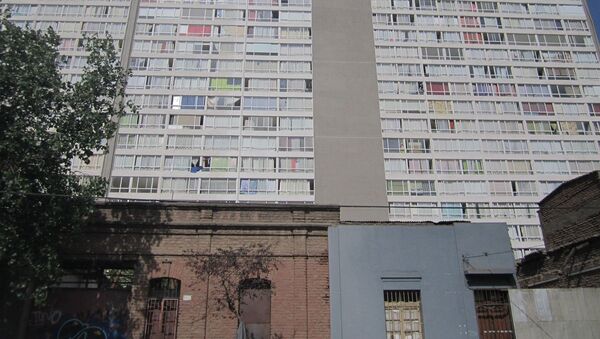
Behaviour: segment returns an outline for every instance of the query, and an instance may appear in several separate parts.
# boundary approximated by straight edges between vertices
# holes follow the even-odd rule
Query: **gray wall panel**
[[[317,203],[324,204],[386,206],[387,202],[379,111],[371,10],[369,2],[357,0],[315,0],[313,4],[313,71],[315,154],[315,198]],[[388,220],[388,208],[342,208],[342,220],[355,220],[384,221]]]

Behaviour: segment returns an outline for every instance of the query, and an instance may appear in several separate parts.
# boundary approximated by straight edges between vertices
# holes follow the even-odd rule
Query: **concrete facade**
[[[381,125],[379,115],[375,58],[370,6],[368,2],[359,0],[315,0],[313,4],[313,56],[315,147],[315,202],[323,204],[336,204],[344,206],[379,206],[374,208],[342,207],[341,214],[342,220],[367,221],[389,221],[388,215],[383,156],[381,149]]]
[[[600,338],[600,288],[578,288],[576,289],[532,289],[510,290],[509,294],[511,302],[511,311],[513,319],[516,339],[578,338],[593,339]]]
[[[343,220],[392,221],[457,221],[506,222],[517,259],[543,246],[535,204],[562,182],[600,167],[600,68],[592,21],[584,8],[585,0],[457,1],[374,0],[369,3],[356,0],[213,0],[191,1],[87,0],[65,4],[60,0],[5,0],[1,7],[14,11],[11,20],[19,25],[43,29],[52,26],[63,39],[58,51],[67,58],[61,67],[66,80],[78,81],[85,63],[85,52],[81,46],[83,34],[110,33],[118,42],[123,63],[133,70],[125,95],[140,108],[139,114],[123,117],[109,156],[94,155],[89,164],[74,160],[73,170],[85,175],[110,177],[109,197],[126,199],[341,204]]]
[[[473,288],[512,288],[514,269],[509,239],[502,224],[478,224],[458,223],[443,225],[423,224],[409,225],[341,225],[330,228],[329,237],[331,306],[331,329],[333,339],[385,338],[386,333],[383,290],[420,290],[425,338],[479,338]],[[488,278],[484,284],[469,284],[467,280],[474,281],[483,276]]]

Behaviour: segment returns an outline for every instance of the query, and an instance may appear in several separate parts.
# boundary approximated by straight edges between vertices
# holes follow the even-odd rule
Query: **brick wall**
[[[540,204],[540,220],[546,246],[546,251],[542,253],[535,253],[526,257],[518,264],[517,271],[520,287],[600,287],[600,172],[596,171],[574,179],[562,185],[544,199]]]
[[[582,287],[600,287],[600,237],[595,237],[573,246],[567,246],[545,253],[541,253],[529,255],[517,265],[517,274],[520,287],[525,288],[559,288]]]
[[[546,249],[550,250],[600,234],[600,172],[596,171],[569,181],[558,188],[540,203],[540,218]]]
[[[160,277],[171,277],[181,280],[181,288],[177,338],[233,338],[238,321],[227,316],[226,311],[218,309],[215,299],[220,287],[211,280],[205,281],[197,276],[190,264],[193,252],[208,255],[220,248],[235,247],[258,243],[270,245],[279,267],[266,278],[272,281],[273,291],[271,302],[271,333],[286,338],[329,338],[329,304],[327,234],[327,226],[339,222],[339,209],[331,207],[297,206],[233,205],[168,204],[162,203],[129,205],[112,203],[102,204],[92,224],[73,245],[64,251],[75,261],[120,261],[135,262],[135,279],[129,302],[130,322],[129,331],[132,338],[142,337],[149,279]]]

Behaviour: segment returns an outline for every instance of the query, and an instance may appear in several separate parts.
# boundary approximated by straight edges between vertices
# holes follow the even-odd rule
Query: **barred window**
[[[384,293],[385,317],[386,321],[386,339],[423,339],[423,327],[420,295],[420,291],[416,290],[386,290]]]

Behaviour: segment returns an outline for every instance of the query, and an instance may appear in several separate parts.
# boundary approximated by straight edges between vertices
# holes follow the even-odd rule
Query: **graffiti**
[[[33,311],[29,324],[29,339],[128,339],[129,323],[129,313],[127,309],[127,294],[105,293],[100,297],[95,294],[80,292],[74,292],[69,295],[64,294],[57,297],[52,304],[44,309]]]
[[[82,312],[78,314],[68,314],[60,310],[53,310],[45,312],[38,311],[34,312],[30,323],[30,327],[33,336],[30,338],[41,339],[126,339],[128,316],[127,311],[116,308],[111,308],[103,310],[99,309],[93,312]]]
[[[60,327],[56,336],[57,339],[108,339],[106,332],[101,328],[97,326],[93,326],[82,322],[78,319],[70,319],[63,323]]]

